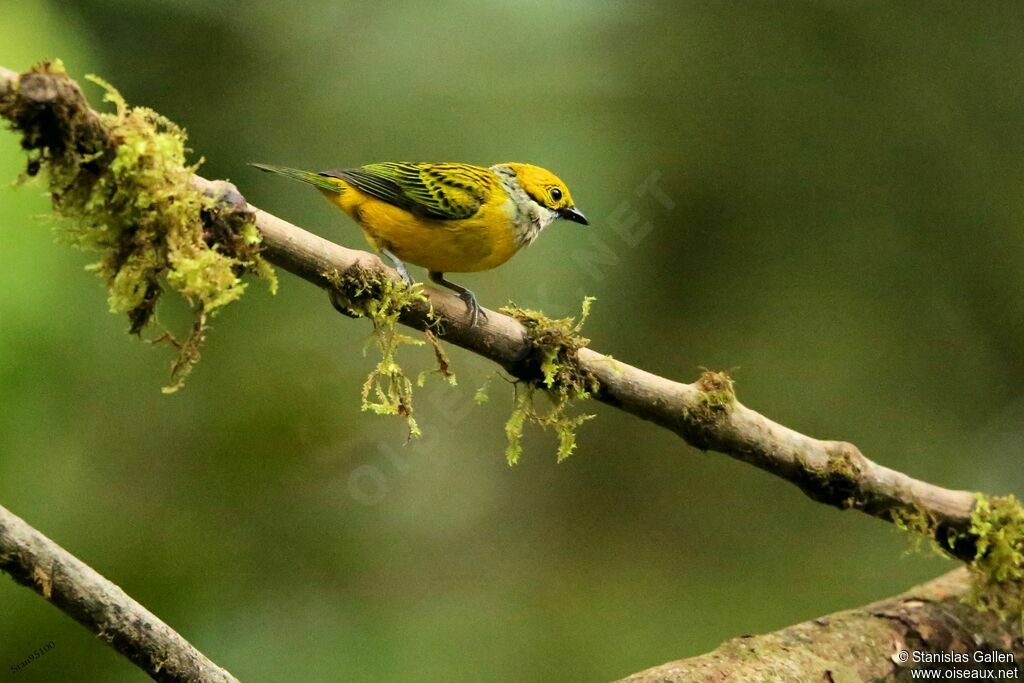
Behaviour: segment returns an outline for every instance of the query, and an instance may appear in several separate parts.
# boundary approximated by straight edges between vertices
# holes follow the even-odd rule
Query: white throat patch
[[[516,227],[516,241],[521,247],[529,245],[539,236],[540,232],[554,221],[558,216],[557,212],[545,207],[534,200],[521,186],[515,173],[507,167],[499,166],[493,166],[489,168],[497,174],[503,187],[509,196],[506,208]]]

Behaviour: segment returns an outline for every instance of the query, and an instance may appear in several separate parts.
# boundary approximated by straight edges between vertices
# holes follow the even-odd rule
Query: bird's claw
[[[470,317],[470,327],[475,327],[480,317],[486,320],[487,316],[483,309],[479,306],[473,293],[469,290],[465,290],[457,295],[466,304]]]

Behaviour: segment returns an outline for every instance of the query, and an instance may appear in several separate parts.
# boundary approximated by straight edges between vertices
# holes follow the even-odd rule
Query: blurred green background
[[[382,160],[531,161],[565,178],[593,227],[559,224],[502,269],[460,278],[491,308],[512,300],[557,316],[574,314],[584,293],[599,298],[587,330],[597,349],[671,378],[692,381],[703,367],[734,370],[741,401],[800,431],[855,442],[874,460],[939,484],[998,493],[1024,493],[1024,361],[1024,99],[1024,11],[1018,3],[676,2],[277,2],[0,1],[0,65],[23,71],[40,58],[62,56],[73,76],[100,73],[127,96],[186,126],[207,177],[230,178],[253,203],[347,245],[364,245],[352,223],[308,189],[246,168],[248,160],[328,169]],[[90,256],[54,245],[41,184],[0,190],[0,501],[117,583],[221,664],[245,681],[586,681],[608,679],[710,648],[729,637],[768,630],[899,592],[952,566],[939,558],[906,554],[907,540],[882,522],[814,504],[788,484],[718,454],[701,454],[661,429],[600,405],[581,433],[578,453],[556,466],[551,435],[530,433],[521,465],[505,465],[503,428],[512,386],[493,381],[490,404],[476,408],[470,398],[493,367],[455,348],[458,388],[431,383],[416,395],[424,439],[406,446],[402,421],[359,413],[359,388],[374,359],[361,353],[370,325],[334,315],[324,295],[284,272],[277,297],[257,285],[216,319],[203,360],[184,392],[161,396],[169,355],[125,335],[127,320],[108,314],[101,284],[83,269]],[[61,613],[5,577],[0,583],[0,679],[14,678],[8,667],[51,639],[56,648],[17,675],[19,681],[144,681],[142,674]],[[0,178],[13,180],[24,165],[15,135],[0,133]],[[402,353],[411,371],[430,365],[428,349]],[[669,199],[636,188],[651,177]]]

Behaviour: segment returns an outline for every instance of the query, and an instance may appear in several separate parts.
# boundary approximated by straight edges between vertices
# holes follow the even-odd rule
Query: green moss
[[[485,379],[483,384],[475,391],[473,399],[477,405],[481,405],[489,401],[489,390],[490,384],[494,376],[494,372]]]
[[[916,552],[922,552],[926,547],[943,556],[948,557],[947,550],[942,548],[936,539],[937,523],[933,515],[918,504],[908,508],[899,508],[888,511],[888,517],[897,528],[908,533],[911,541],[911,549]]]
[[[700,391],[699,400],[711,413],[720,414],[726,412],[736,401],[733,379],[726,372],[710,371],[705,370],[696,384]]]
[[[694,385],[698,391],[695,401],[688,402],[683,411],[686,419],[684,423],[686,440],[693,445],[705,451],[714,445],[721,423],[726,420],[730,410],[736,402],[733,379],[727,373],[705,370]]]
[[[1014,496],[988,498],[976,493],[976,501],[971,520],[970,534],[976,536],[976,557],[969,567],[973,580],[972,590],[968,598],[969,602],[979,609],[991,611],[1006,620],[1013,619],[1024,634],[1024,509]]]
[[[505,425],[505,430],[507,442],[506,459],[510,465],[517,463],[522,453],[522,447],[521,443],[526,421],[533,412],[533,400],[534,386],[527,384],[516,383],[512,386],[514,391],[513,400],[513,409]]]
[[[550,319],[539,312],[510,305],[499,310],[521,321],[526,330],[539,376],[535,383],[525,381],[516,383],[514,391],[513,409],[505,428],[507,440],[506,456],[509,464],[516,464],[522,452],[521,441],[526,424],[531,423],[546,429],[554,430],[558,440],[557,459],[560,463],[576,449],[576,433],[581,425],[595,416],[587,414],[573,415],[569,411],[574,402],[587,399],[599,388],[598,380],[579,363],[577,352],[588,344],[590,340],[578,335],[589,314],[594,297],[585,297],[580,318]],[[536,408],[535,394],[538,387],[544,390],[550,405],[545,412]]]
[[[418,437],[421,433],[413,414],[413,383],[396,360],[396,353],[402,345],[424,345],[424,341],[401,333],[396,329],[402,310],[416,303],[428,303],[420,284],[408,285],[402,281],[395,281],[382,272],[356,266],[343,273],[325,273],[324,277],[334,286],[334,304],[352,316],[369,318],[373,326],[372,338],[380,355],[380,359],[368,376],[361,392],[362,410],[382,415],[397,415],[406,418],[411,437]],[[434,351],[437,362],[437,370],[451,385],[456,383],[455,375],[451,371],[448,357],[435,334],[428,328],[425,334]],[[428,373],[421,373],[416,382],[422,387]]]
[[[942,529],[933,515],[917,504],[913,508],[888,511],[888,516],[898,528],[910,533],[917,551],[926,543],[935,552],[945,557],[949,557],[949,551],[961,545],[966,541],[973,544],[976,553],[967,566],[972,578],[972,587],[964,600],[980,611],[991,611],[1004,620],[1013,620],[1024,635],[1024,508],[1014,496],[988,498],[978,492],[972,513],[970,526],[965,533]]]
[[[855,456],[846,450],[830,453],[827,466],[829,478],[836,479],[853,485],[857,485],[862,473],[861,468]]]
[[[798,456],[802,462],[807,477],[813,484],[812,496],[817,500],[833,505],[841,509],[860,508],[864,505],[863,474],[862,468],[864,459],[856,449],[848,444],[837,444],[828,450],[828,458],[823,467],[806,461],[806,456],[801,452]]]
[[[185,298],[194,313],[194,323],[186,338],[180,342],[166,329],[155,341],[169,341],[178,351],[165,392],[178,390],[198,360],[211,315],[241,296],[246,286],[240,277],[252,271],[275,282],[272,270],[259,255],[260,241],[251,213],[224,205],[218,198],[205,195],[191,183],[198,164],[186,163],[186,133],[167,119],[144,107],[130,107],[115,89],[97,76],[88,77],[105,90],[104,101],[114,104],[114,112],[94,114],[75,83],[67,77],[60,62],[42,64],[22,77],[11,92],[0,98],[0,112],[22,136],[22,145],[29,157],[27,176],[44,170],[56,217],[60,218],[58,234],[61,241],[98,255],[98,260],[88,267],[106,281],[110,311],[128,316],[132,334],[139,334],[152,322],[163,292],[169,288]]]
[[[440,375],[450,386],[458,386],[457,377],[451,369],[451,364],[449,356],[437,336],[432,329],[428,328],[424,332],[425,339],[430,345],[435,354],[436,366],[434,369],[421,372],[418,376],[417,381],[417,387],[423,387],[428,376],[435,373]]]

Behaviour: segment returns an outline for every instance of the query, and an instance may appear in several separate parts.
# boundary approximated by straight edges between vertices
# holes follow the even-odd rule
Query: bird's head
[[[587,219],[582,212],[577,209],[568,188],[562,180],[548,170],[534,165],[521,163],[504,163],[497,166],[506,169],[513,174],[519,186],[537,204],[554,213],[557,217],[569,220],[585,225],[589,224]]]

